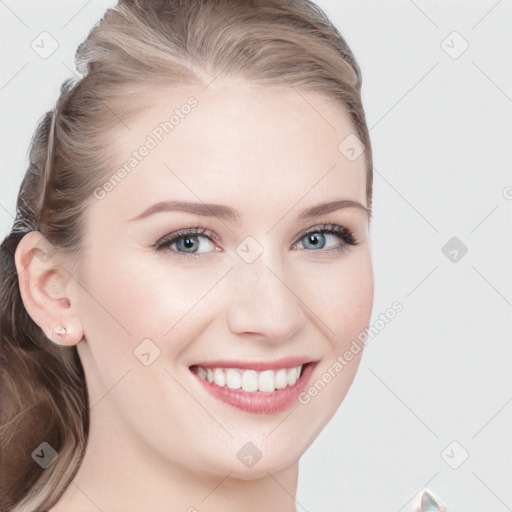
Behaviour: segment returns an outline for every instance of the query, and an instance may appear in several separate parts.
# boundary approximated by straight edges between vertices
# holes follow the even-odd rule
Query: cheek
[[[370,251],[359,251],[351,254],[346,258],[342,258],[334,264],[326,264],[310,265],[299,272],[297,280],[297,291],[299,296],[311,311],[312,320],[339,351],[369,325],[373,306],[374,284]]]
[[[81,282],[86,283],[82,294],[80,307],[91,341],[98,340],[103,345],[117,345],[116,350],[124,350],[130,355],[134,348],[145,338],[151,338],[162,350],[168,343],[169,332],[186,323],[201,301],[229,269],[219,266],[215,268],[195,267],[193,263],[187,265],[165,260],[172,257],[164,255],[157,259],[134,252],[132,256],[128,256],[126,252],[110,253],[109,258],[91,257],[82,271]],[[108,344],[101,341],[106,339],[110,340]],[[127,344],[130,350],[126,351]]]
[[[374,283],[370,250],[356,252],[349,258],[340,261],[338,266],[329,265],[310,273],[309,277],[302,285],[302,296],[308,299],[308,306],[315,312],[313,316],[315,324],[323,333],[327,341],[322,360],[315,370],[314,377],[299,399],[303,412],[307,416],[310,428],[308,443],[313,441],[336,412],[352,385],[365,347],[357,342],[357,337],[369,325],[373,307]]]

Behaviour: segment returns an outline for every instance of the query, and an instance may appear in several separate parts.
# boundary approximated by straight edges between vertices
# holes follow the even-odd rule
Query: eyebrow
[[[130,219],[129,222],[140,220],[148,217],[157,213],[168,212],[180,212],[189,213],[197,215],[214,217],[234,223],[240,223],[242,216],[238,210],[224,205],[182,201],[162,201],[151,206],[138,215]],[[364,210],[369,215],[368,209],[362,204],[353,200],[335,200],[310,207],[299,212],[298,217],[299,220],[307,219],[327,214],[340,209],[352,207]]]
[[[129,219],[130,222],[140,220],[148,217],[154,214],[164,212],[182,212],[194,214],[202,216],[207,216],[216,217],[226,221],[237,222],[241,221],[241,215],[239,211],[233,208],[227,206],[215,204],[208,204],[200,202],[195,202],[179,201],[164,201],[156,203],[138,215],[133,218]]]
[[[340,209],[352,207],[364,210],[368,215],[369,213],[368,209],[364,205],[359,202],[352,200],[338,200],[324,203],[306,209],[301,211],[298,216],[298,219],[306,219],[322,215],[327,214]]]

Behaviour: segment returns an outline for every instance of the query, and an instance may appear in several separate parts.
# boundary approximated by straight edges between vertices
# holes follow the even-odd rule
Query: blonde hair
[[[21,297],[13,255],[19,242],[28,231],[39,230],[57,250],[78,255],[84,227],[84,212],[93,192],[116,164],[107,142],[108,134],[122,128],[122,121],[142,108],[136,97],[140,92],[159,85],[169,88],[198,85],[204,87],[218,77],[228,80],[242,80],[264,87],[291,87],[299,91],[311,91],[330,99],[343,107],[365,149],[367,208],[371,212],[372,186],[372,153],[361,97],[361,73],[353,54],[343,38],[321,10],[308,0],[121,0],[93,28],[85,42],[79,46],[74,60],[82,78],[64,81],[54,109],[42,118],[30,143],[29,166],[18,194],[17,215],[12,229],[1,245],[2,343],[2,398],[1,439],[3,467],[0,485],[4,511],[47,510],[56,503],[76,473],[85,451],[89,424],[87,391],[83,369],[76,348],[58,346],[50,341],[25,310]],[[57,459],[45,470],[35,463],[30,454],[43,442],[48,442],[58,453]]]

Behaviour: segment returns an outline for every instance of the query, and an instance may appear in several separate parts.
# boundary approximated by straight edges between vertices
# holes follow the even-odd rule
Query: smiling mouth
[[[307,363],[289,368],[281,368],[274,370],[266,370],[258,371],[251,369],[234,368],[224,367],[209,367],[198,365],[192,365],[189,370],[203,380],[222,388],[227,388],[233,390],[241,390],[250,393],[261,392],[272,393],[295,385],[302,375],[304,371],[311,363]]]

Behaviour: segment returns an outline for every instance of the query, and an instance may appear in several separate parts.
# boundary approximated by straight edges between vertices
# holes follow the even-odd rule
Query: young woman
[[[299,459],[335,413],[353,381],[363,349],[357,339],[370,322],[373,300],[373,279],[369,232],[372,192],[372,155],[361,97],[361,71],[344,39],[317,6],[308,0],[121,0],[93,29],[75,56],[81,79],[64,82],[56,107],[44,116],[32,140],[29,167],[19,192],[17,216],[11,233],[2,243],[2,395],[3,507],[4,511],[229,511],[294,510]]]

